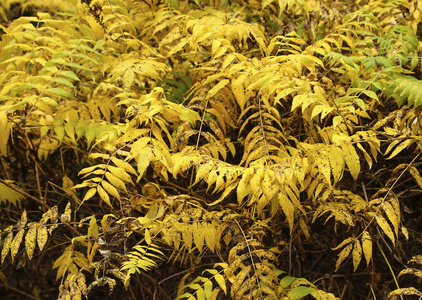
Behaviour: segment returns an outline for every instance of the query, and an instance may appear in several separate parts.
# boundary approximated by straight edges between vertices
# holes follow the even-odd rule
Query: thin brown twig
[[[25,296],[26,297],[37,300],[41,300],[40,299],[33,296],[32,295],[25,292],[23,292],[23,291],[8,285],[6,286],[0,283],[0,286],[2,286],[7,289],[13,290],[15,292]]]

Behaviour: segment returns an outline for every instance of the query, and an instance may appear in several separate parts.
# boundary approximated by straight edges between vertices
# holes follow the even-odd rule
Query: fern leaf
[[[157,246],[150,244],[152,245],[144,246],[140,245],[133,247],[133,251],[127,254],[128,260],[123,262],[120,269],[121,271],[128,270],[126,275],[125,282],[129,280],[131,275],[135,273],[140,273],[140,270],[149,271],[152,267],[157,267],[157,263],[153,260],[154,258],[159,259],[163,259],[164,254],[159,250]]]
[[[11,188],[2,183],[0,183],[0,204],[4,204],[7,202],[9,202],[15,206],[20,206],[21,202],[26,198],[20,193],[19,193]],[[7,182],[14,187],[14,183],[6,181]]]

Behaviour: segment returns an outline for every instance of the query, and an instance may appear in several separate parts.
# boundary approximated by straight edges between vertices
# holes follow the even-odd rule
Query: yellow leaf
[[[349,255],[353,247],[353,243],[350,243],[340,252],[339,257],[337,260],[336,265],[335,272],[336,272],[341,264]]]
[[[409,173],[412,175],[416,182],[419,186],[421,189],[422,187],[422,178],[418,170],[413,166],[409,166]]]
[[[296,95],[293,99],[291,111],[294,111],[297,107],[301,106],[304,102],[304,101],[308,99],[308,95],[306,94],[298,94],[300,95]]]
[[[212,252],[215,252],[215,249],[217,245],[219,239],[217,239],[217,232],[216,227],[214,224],[210,223],[206,223],[203,225],[203,229],[202,233],[205,238],[205,241],[207,245]]]
[[[119,200],[120,202],[120,197],[119,193],[115,187],[108,182],[104,180],[101,182],[102,186],[107,193],[113,196]]]
[[[30,228],[29,228],[25,237],[25,247],[27,255],[30,261],[32,259],[34,251],[36,246],[37,228],[37,223],[32,223],[30,224],[29,225]]]
[[[65,134],[65,130],[63,126],[58,126],[54,128],[54,131],[57,137],[60,142],[60,144],[63,140]]]
[[[285,181],[290,184],[294,176],[294,171],[292,167],[290,165],[290,158],[286,159],[274,167],[274,171],[277,179],[279,181],[280,185],[284,185]]]
[[[326,151],[318,153],[315,156],[315,162],[318,167],[319,171],[326,179],[329,184],[331,183],[331,168],[329,158],[325,152]]]
[[[356,240],[354,244],[353,252],[352,254],[354,270],[355,272],[360,263],[362,258],[362,247],[359,240]]]
[[[82,169],[78,174],[78,176],[84,175],[85,174],[90,173],[96,169],[96,168],[100,168],[103,169],[107,167],[105,164],[98,164],[100,165],[96,165]]]
[[[49,209],[48,211],[43,214],[41,219],[40,221],[40,225],[45,225],[47,222],[52,216],[52,209]]]
[[[240,57],[244,57],[243,55],[239,54],[233,55],[235,54],[229,54],[227,55],[226,55],[222,63],[220,68],[222,71],[226,69],[236,58],[237,56],[241,61]],[[238,65],[240,65],[239,63]]]
[[[94,214],[91,218],[89,225],[87,234],[88,240],[87,254],[88,260],[92,263],[93,256],[94,256],[99,246],[98,245],[99,230],[98,227]]]
[[[192,224],[193,228],[193,237],[195,245],[200,253],[201,252],[202,252],[205,240],[204,241],[204,236],[202,233],[202,226],[200,225],[201,223],[196,222]]]
[[[101,226],[104,233],[106,233],[108,228],[108,217],[112,217],[117,218],[112,214],[107,214],[105,215],[104,215],[101,221]]]
[[[64,175],[62,179],[62,183],[63,189],[67,192],[73,188],[74,184],[72,180],[66,175]]]
[[[8,140],[10,135],[11,123],[8,122],[7,115],[2,111],[0,111],[0,154],[7,156],[7,146]]]
[[[295,210],[294,206],[287,196],[281,191],[278,196],[279,204],[283,212],[286,216],[289,225],[290,231],[291,234],[293,229],[294,224],[294,220]]]
[[[97,189],[98,193],[101,199],[105,202],[111,207],[112,207],[108,193],[99,185],[98,184]]]
[[[181,50],[182,50],[184,46],[188,43],[189,40],[186,38],[182,38],[178,44],[172,47],[171,48],[171,49],[167,54],[166,56],[169,57]]]
[[[195,181],[192,185],[194,185],[198,183],[199,181],[204,180],[209,175],[211,170],[214,168],[215,164],[216,163],[212,160],[210,160],[200,165],[196,172],[196,176]]]
[[[401,296],[406,295],[413,295],[421,297],[422,295],[422,294],[420,291],[413,287],[410,287],[406,288],[399,288],[389,293],[387,299],[400,299],[398,298],[400,295],[401,299],[405,299]]]
[[[75,133],[75,127],[71,125],[67,124],[66,124],[64,128],[65,131],[67,135],[71,140],[73,144],[76,144]]]
[[[356,143],[357,147],[361,150],[364,155],[365,159],[366,160],[368,164],[370,169],[371,169],[373,163],[372,159],[367,152],[360,143]]]
[[[1,263],[2,265],[6,257],[9,252],[13,238],[13,233],[14,232],[10,231],[7,236],[4,240],[3,246],[1,254]],[[8,228],[6,228],[11,230],[13,226],[11,226]]]
[[[122,169],[127,172],[131,173],[131,174],[135,175],[137,174],[134,168],[127,162],[119,159],[115,157],[112,157],[111,159],[114,164],[118,167]],[[116,173],[115,175],[120,178]],[[123,178],[120,179],[124,180]],[[131,182],[130,180],[129,182]]]
[[[332,250],[336,250],[340,248],[341,248],[347,244],[351,243],[354,239],[355,238],[348,238],[346,239],[339,244],[339,245],[334,248],[332,248]]]
[[[244,87],[243,82],[247,79],[247,75],[241,74],[236,78],[232,80],[231,85],[232,92],[235,97],[235,99],[241,110],[242,112],[244,108],[247,100],[245,96]]]
[[[151,148],[152,147],[148,147],[144,149],[141,154],[139,154],[136,158],[138,164],[137,168],[139,173],[137,181],[139,181],[143,176],[146,170],[150,164],[153,154]]]
[[[20,230],[24,228],[27,222],[27,214],[26,209],[25,209],[22,214],[21,216],[21,220],[19,221],[17,225],[17,229]]]
[[[69,267],[72,263],[73,259],[72,260],[73,249],[73,245],[70,245],[64,250],[62,254],[54,263],[52,268],[54,269],[59,268],[57,272],[56,279],[57,280],[62,277],[69,268]]]
[[[107,172],[106,171],[105,176],[110,183],[111,184],[115,187],[124,191],[127,192],[126,186],[122,180],[113,174],[109,172]]]
[[[200,156],[196,155],[183,156],[176,154],[174,158],[173,159],[175,163],[172,172],[174,177],[177,178],[177,175],[182,173],[184,172],[193,166],[196,165],[203,163],[203,159]]]
[[[405,236],[406,240],[410,239],[409,238],[409,236],[407,228],[403,226],[401,226],[401,230],[403,235]]]
[[[69,201],[65,208],[64,213],[61,217],[62,222],[67,223],[70,221],[71,217],[71,204]]]
[[[97,191],[97,189],[96,188],[92,188],[90,189],[89,189],[85,195],[85,196],[82,202],[83,202],[89,199],[95,195]]]
[[[130,90],[134,82],[135,78],[135,74],[132,68],[128,68],[124,73],[123,78],[123,84],[125,91]]]
[[[261,181],[263,192],[268,201],[271,201],[276,194],[279,190],[278,185],[276,182],[279,183],[276,180],[275,175],[273,170],[266,170],[263,177],[262,181]]]
[[[237,183],[231,183],[230,185],[224,188],[224,191],[219,198],[215,201],[207,205],[211,206],[215,205],[219,203],[225,199],[237,186]]]
[[[37,230],[37,240],[38,246],[41,252],[43,250],[48,238],[48,231],[46,226],[40,226]]]
[[[11,244],[10,251],[12,260],[13,262],[16,255],[19,250],[24,234],[25,230],[24,229],[20,229],[14,238]]]
[[[398,146],[395,149],[390,155],[387,159],[390,159],[394,157],[398,154],[405,148],[407,147],[415,141],[412,139],[407,139]],[[390,144],[390,145],[387,149],[384,155],[388,155],[386,154],[389,153],[393,147],[392,146],[397,140]]]
[[[359,157],[355,149],[352,144],[348,143],[342,143],[341,145],[344,156],[345,161],[349,169],[349,171],[354,179],[357,180],[358,177],[360,172],[360,164]]]
[[[369,233],[365,230],[362,234],[362,239],[361,237],[362,243],[363,251],[367,264],[368,267],[372,256],[372,241]]]
[[[108,166],[107,169],[116,177],[125,182],[129,182],[129,183],[133,184],[133,182],[130,176],[126,171],[126,170],[121,167]],[[135,173],[136,175],[136,170]],[[107,177],[107,172],[106,175]]]
[[[262,193],[261,182],[263,177],[265,173],[265,171],[263,167],[261,167],[256,170],[254,175],[251,178],[250,183],[252,196],[258,198]]]
[[[0,204],[6,204],[7,201],[14,205],[15,206],[19,206],[20,204],[25,198],[22,194],[19,193],[5,185],[1,183],[0,184]],[[1,137],[0,139],[0,144],[1,142]]]
[[[82,294],[86,295],[87,293],[86,279],[84,274],[82,272],[78,272],[77,277],[77,283],[78,287],[80,290]]]
[[[237,189],[237,198],[239,206],[242,202],[245,196],[246,196],[251,193],[250,192],[251,188],[249,182],[251,178],[254,174],[256,170],[252,167],[248,168],[246,168],[246,169],[243,173],[241,180],[239,182]]]
[[[216,94],[229,83],[229,81],[228,79],[224,79],[217,84],[211,89],[208,92],[206,99],[211,98]]]
[[[89,240],[90,239],[91,239],[92,236],[96,241],[98,239],[99,235],[99,231],[97,223],[97,221],[94,215],[90,218],[90,220],[87,235]]]
[[[145,232],[144,239],[145,237],[145,242],[149,245],[152,243],[151,236],[149,229],[146,229]]]
[[[208,193],[208,190],[217,180],[220,177],[219,174],[222,174],[222,170],[220,170],[218,166],[215,166],[208,174],[208,179],[207,177],[206,181],[208,185],[207,190]]]
[[[342,178],[344,169],[344,160],[342,151],[337,147],[331,147],[327,153],[328,158],[331,166],[331,170],[334,182],[333,183],[335,184]]]
[[[390,226],[386,220],[380,215],[377,213],[372,212],[368,212],[368,215],[375,217],[376,220],[378,225],[379,225],[382,230],[389,238],[392,242],[394,246],[395,243],[395,239],[393,231],[392,231]]]
[[[212,52],[213,59],[215,59],[215,53],[220,47],[222,43],[222,40],[221,39],[217,39],[212,42],[212,48],[211,52]]]
[[[389,202],[383,201],[380,206],[384,211],[390,222],[393,225],[395,236],[398,237],[398,232],[400,224],[400,211],[396,211],[393,207]]]
[[[181,231],[184,247],[185,245],[189,252],[190,252],[192,248],[192,243],[193,239],[192,232],[192,227],[190,226],[183,226],[183,230]]]

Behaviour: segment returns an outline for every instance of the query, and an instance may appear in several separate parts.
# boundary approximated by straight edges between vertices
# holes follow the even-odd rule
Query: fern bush
[[[0,0],[0,153],[1,256],[0,285],[10,297],[73,299],[108,297],[112,299],[375,299],[422,295],[416,279],[410,286],[399,279],[412,274],[420,278],[420,270],[406,266],[420,263],[420,206],[418,200],[422,186],[420,171],[421,131],[421,45],[416,31],[422,14],[418,2],[404,0],[378,1],[276,1],[154,0],[18,1]],[[49,286],[54,282],[55,293]]]

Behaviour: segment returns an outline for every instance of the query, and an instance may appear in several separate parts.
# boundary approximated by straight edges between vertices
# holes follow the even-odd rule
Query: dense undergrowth
[[[174,0],[24,1],[0,0],[0,163],[1,246],[0,293],[10,299],[73,299],[106,297],[114,299],[415,299],[422,295],[420,280],[422,275],[421,159],[422,135],[421,2],[402,0],[335,1],[271,0],[260,1]]]

